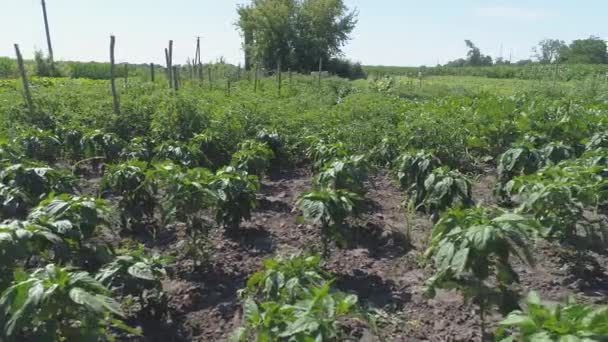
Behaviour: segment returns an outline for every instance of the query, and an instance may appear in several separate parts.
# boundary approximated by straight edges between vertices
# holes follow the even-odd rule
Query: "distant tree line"
[[[239,18],[237,25],[244,37],[245,67],[249,70],[259,66],[267,70],[286,69],[305,73],[318,70],[320,65],[323,70],[347,77],[364,75],[361,66],[341,58],[343,45],[348,41],[357,21],[357,11],[348,9],[343,0],[253,0],[250,4],[237,7]]]
[[[606,42],[598,37],[592,36],[586,39],[580,39],[572,41],[568,46],[563,40],[553,39],[545,39],[539,42],[538,46],[534,47],[533,50],[536,61],[542,64],[560,63],[577,64],[608,64],[608,51]],[[463,67],[468,66],[472,67],[498,65],[503,64],[511,64],[511,61],[506,61],[502,58],[498,58],[494,62],[491,56],[482,54],[479,48],[474,45],[469,39],[464,41],[469,50],[467,54],[466,58],[461,58],[448,62],[445,66],[454,67]],[[525,59],[514,63],[518,65],[523,65],[535,62],[531,59]]]

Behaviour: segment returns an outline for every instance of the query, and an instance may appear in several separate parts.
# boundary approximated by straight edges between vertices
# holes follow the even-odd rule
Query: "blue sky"
[[[458,1],[438,0],[417,1],[403,0],[346,0],[348,5],[359,10],[359,23],[344,51],[347,57],[368,64],[397,65],[432,65],[465,56],[466,50],[463,39],[470,39],[480,47],[483,53],[498,57],[502,48],[505,59],[512,53],[513,60],[531,57],[531,47],[544,38],[559,38],[567,41],[592,35],[608,39],[608,26],[605,19],[608,14],[608,0],[571,1],[567,0],[524,0],[501,1],[462,0]],[[202,58],[207,61],[222,57],[235,64],[242,60],[241,39],[234,25],[236,18],[235,6],[245,0],[47,0],[52,36],[56,59],[90,61],[108,61],[109,34],[117,36],[117,60],[136,63],[151,62],[162,63],[164,59],[163,50],[170,38],[175,41],[174,60],[182,62],[194,54],[195,36],[201,35],[203,47]],[[19,43],[24,56],[32,56],[35,49],[46,49],[41,10],[39,0],[0,0],[0,56],[14,56],[13,43]]]

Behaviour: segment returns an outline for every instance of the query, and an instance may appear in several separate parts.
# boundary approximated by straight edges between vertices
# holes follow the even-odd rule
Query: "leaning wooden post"
[[[45,0],[41,0],[41,5],[42,5],[45,28],[48,50],[48,55],[51,66],[51,70],[54,76],[55,69],[54,68],[54,58],[52,46],[48,21],[47,12],[46,7]]]
[[[278,89],[277,87],[278,93],[279,98],[281,95],[282,76],[281,69],[281,60],[279,59],[277,63],[277,81]]]
[[[169,53],[167,48],[165,48],[165,52],[166,68],[166,76],[168,81],[169,87],[170,88],[172,88],[172,83],[171,70],[170,66]]]
[[[24,91],[24,96],[26,104],[27,104],[30,115],[34,115],[34,107],[33,102],[30,91],[26,73],[24,65],[23,60],[18,44],[14,44],[18,65],[20,72],[22,80]]]
[[[125,64],[124,67],[124,77],[125,89],[129,88],[128,87],[128,64]]]
[[[322,56],[319,60],[318,81],[318,86],[319,88],[321,87],[322,73],[323,60]]]
[[[150,63],[150,72],[151,82],[155,82],[155,72],[154,63]]]
[[[213,90],[212,76],[211,67],[211,63],[207,68],[208,73],[209,89],[209,90]]]
[[[115,60],[114,56],[115,40],[115,36],[111,36],[110,49],[110,71],[111,87],[113,99],[113,108],[116,115],[120,115],[120,107],[117,93],[116,89],[115,78]]]
[[[254,74],[254,93],[257,92],[258,80],[259,67],[259,63],[256,63]]]
[[[179,89],[179,70],[178,66],[173,66],[173,70],[174,86],[175,91],[178,91]]]

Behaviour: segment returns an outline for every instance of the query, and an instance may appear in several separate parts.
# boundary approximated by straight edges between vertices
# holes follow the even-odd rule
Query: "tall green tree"
[[[350,35],[356,24],[357,12],[349,10],[342,0],[253,0],[251,4],[238,7],[239,20],[237,25],[245,38],[246,59],[270,69],[274,69],[279,61],[284,68],[290,68],[294,70],[307,71],[316,70],[320,59],[328,60],[341,54],[341,47],[349,40]]]
[[[539,62],[543,64],[547,64],[555,62],[560,60],[560,56],[567,46],[563,40],[553,39],[544,39],[538,43],[538,46],[533,48],[535,55]]]
[[[604,64],[608,63],[608,55],[606,42],[598,37],[592,36],[586,39],[574,40],[562,53],[562,57],[566,62],[574,64]]]

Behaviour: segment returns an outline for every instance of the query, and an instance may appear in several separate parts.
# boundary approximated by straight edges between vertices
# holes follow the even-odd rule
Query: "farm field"
[[[116,113],[108,80],[53,78],[31,78],[32,109],[24,103],[20,79],[0,79],[0,256],[0,323],[3,341],[41,340],[59,335],[69,340],[97,340],[101,336],[132,341],[337,341],[554,341],[571,334],[569,341],[607,341],[608,325],[608,85],[603,79],[559,80],[497,79],[469,76],[385,76],[353,81],[332,77],[322,79],[296,74],[283,77],[280,89],[275,78],[248,80],[211,84],[185,78],[178,91],[168,87],[166,80],[117,79],[120,113]],[[550,311],[549,301],[563,304],[563,312]]]

